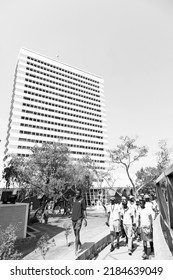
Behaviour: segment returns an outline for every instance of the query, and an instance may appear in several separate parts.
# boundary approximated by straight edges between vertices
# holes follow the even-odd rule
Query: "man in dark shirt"
[[[82,198],[81,193],[81,189],[77,189],[76,192],[75,200],[74,200],[72,212],[72,223],[75,236],[75,253],[77,256],[78,252],[78,251],[81,247],[80,236],[80,232],[83,220],[84,219],[85,224],[83,225],[87,226],[86,211],[86,204],[84,199]]]

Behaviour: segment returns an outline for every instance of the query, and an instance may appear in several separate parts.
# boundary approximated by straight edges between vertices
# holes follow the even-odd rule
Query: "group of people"
[[[110,227],[111,242],[111,246],[110,251],[112,252],[115,248],[119,249],[120,245],[120,237],[125,238],[124,246],[128,245],[128,254],[132,255],[134,248],[134,240],[141,241],[142,239],[143,243],[144,254],[142,255],[142,259],[148,259],[150,255],[154,255],[153,236],[153,222],[158,212],[158,207],[155,199],[151,201],[151,197],[147,194],[142,194],[136,198],[131,195],[128,197],[122,196],[121,201],[113,195],[110,198],[110,203],[107,208],[107,216],[106,225]],[[114,245],[115,239],[117,240],[116,245]],[[148,250],[148,246],[146,245],[150,245],[150,250]]]
[[[126,197],[124,196],[121,197],[121,202],[114,194],[110,198],[110,203],[106,208],[107,216],[106,221],[106,225],[110,227],[111,245],[110,251],[112,252],[115,248],[119,249],[120,245],[120,238],[123,238],[125,240],[124,245],[128,247],[128,254],[132,255],[134,248],[134,240],[139,241],[143,241],[143,245],[144,253],[142,257],[144,259],[148,259],[150,255],[154,255],[153,234],[153,222],[158,212],[158,207],[155,199],[151,200],[151,197],[147,194],[142,194],[136,198],[131,195]],[[77,189],[73,204],[72,211],[72,222],[75,238],[75,252],[76,256],[81,248],[80,232],[83,221],[85,226],[87,226],[86,204],[84,199],[81,194],[81,189]],[[150,245],[150,250],[148,250],[148,246],[146,245]]]

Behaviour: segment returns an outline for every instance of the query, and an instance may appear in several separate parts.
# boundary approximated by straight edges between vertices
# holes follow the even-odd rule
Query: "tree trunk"
[[[132,178],[131,178],[129,173],[129,169],[126,165],[126,169],[127,175],[132,185],[133,191],[134,189],[134,194],[135,192],[135,184],[133,182]]]

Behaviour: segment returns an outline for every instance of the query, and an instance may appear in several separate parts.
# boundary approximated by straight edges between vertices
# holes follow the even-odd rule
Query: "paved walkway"
[[[102,250],[99,254],[97,258],[97,260],[142,260],[141,256],[143,255],[143,249],[142,242],[140,242],[134,241],[134,247],[135,247],[132,255],[128,255],[128,247],[126,246],[124,246],[124,240],[121,240],[120,243],[120,248],[118,249],[116,249],[112,252],[110,252],[110,245],[109,245]],[[154,258],[149,258],[152,259]]]
[[[87,227],[82,226],[81,233],[82,250],[79,253],[79,257],[86,253],[94,252],[91,248],[97,249],[103,241],[103,239],[109,235],[109,228],[105,224],[106,219],[103,207],[98,208],[91,208],[87,209],[88,223]],[[51,239],[55,239],[55,246],[52,245],[46,255],[45,259],[50,260],[74,260],[76,259],[74,247],[74,234],[72,230],[68,240],[70,245],[71,246],[67,246],[66,241],[64,227],[63,229],[64,223],[71,225],[71,219],[64,217],[49,218],[49,225],[52,229],[53,233]],[[140,260],[143,253],[143,247],[141,242],[134,241],[135,248],[133,253],[130,257],[128,254],[128,250],[127,246],[124,246],[124,240],[120,238],[120,248],[110,252],[110,244],[102,249],[101,251],[95,259],[98,260]],[[156,253],[163,250],[164,254],[149,259],[172,259],[172,256],[168,249],[166,253],[163,249],[166,245],[163,237],[161,238],[158,234],[162,231],[158,228],[159,218],[155,220],[154,233],[154,239],[158,248],[156,248]],[[43,258],[39,249],[36,249],[24,257],[24,259],[29,260],[42,260]],[[42,231],[46,225],[42,224],[36,224],[35,228]]]
[[[112,252],[110,252],[110,245],[104,248],[99,254],[97,258],[97,260],[141,260],[141,256],[143,255],[143,246],[142,242],[140,242],[134,241],[134,246],[135,246],[133,254],[130,257],[128,254],[128,250],[127,246],[122,246],[124,245],[122,241],[121,240],[121,244],[120,249],[116,249]],[[155,256],[153,257],[150,256],[150,260],[173,260],[173,257],[169,249],[163,234],[162,229],[160,223],[160,215],[158,215],[153,224],[153,236],[154,244]]]
[[[82,226],[81,233],[82,250],[79,253],[81,254],[88,249],[94,244],[104,237],[109,234],[109,228],[105,224],[106,219],[103,207],[98,208],[93,208],[87,209],[88,223],[87,227]],[[51,239],[54,239],[56,246],[52,245],[46,255],[46,259],[51,260],[75,260],[76,258],[74,248],[74,236],[73,231],[69,236],[69,240],[70,246],[67,246],[66,241],[65,235],[65,231],[61,231]],[[63,229],[64,223],[71,224],[71,219],[66,217],[66,219],[59,217],[60,218],[54,217],[56,218],[49,218],[49,225]],[[31,260],[42,260],[41,252],[37,249],[32,252],[23,258],[27,260],[33,259]],[[36,224],[36,228],[39,229],[37,225]]]

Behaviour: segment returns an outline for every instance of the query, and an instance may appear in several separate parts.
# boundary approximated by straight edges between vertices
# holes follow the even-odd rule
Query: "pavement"
[[[68,242],[69,246],[67,244],[65,235],[64,224],[71,225],[71,217],[54,217],[49,218],[49,222],[48,226],[51,227],[52,233],[50,240],[50,246],[48,251],[46,254],[45,259],[50,260],[82,260],[86,259],[105,260],[141,260],[143,253],[143,246],[142,242],[134,241],[134,250],[132,255],[128,255],[128,248],[125,244],[125,240],[120,238],[120,248],[110,252],[110,235],[109,228],[105,224],[106,219],[105,214],[103,207],[95,207],[87,209],[87,217],[88,223],[86,227],[82,226],[80,237],[81,237],[82,248],[79,253],[77,257],[75,256],[74,241],[74,234],[72,229],[68,238]],[[168,249],[162,233],[162,237],[158,234],[162,232],[158,227],[159,223],[158,218],[154,224],[154,240],[156,241],[154,244],[156,255],[155,257],[150,258],[150,260],[165,259],[172,259],[172,255]],[[22,259],[29,260],[43,260],[41,252],[38,248],[27,255]],[[43,224],[35,224],[34,228],[43,232],[43,231],[47,225]],[[163,253],[158,256],[158,251]]]
[[[97,258],[97,260],[142,260],[142,258],[141,258],[144,252],[143,251],[143,247],[142,242],[140,242],[134,241],[134,250],[131,256],[130,254],[129,256],[128,252],[128,248],[129,247],[125,246],[125,241],[124,239],[120,241],[120,248],[118,249],[115,248],[113,252],[110,252],[110,245],[106,246],[99,254]],[[155,259],[150,257],[150,260]]]
[[[46,254],[45,259],[50,260],[73,260],[78,259],[75,255],[74,244],[74,234],[72,229],[70,236],[69,234],[68,240],[69,246],[67,245],[64,228],[64,224],[71,225],[71,217],[54,217],[56,218],[51,217],[48,224],[56,229],[57,227],[60,229],[58,233],[50,239],[50,244],[52,240],[53,241],[47,253]],[[107,236],[109,236],[109,228],[105,224],[106,219],[105,214],[103,207],[94,207],[87,209],[87,226],[82,225],[81,234],[80,233],[81,238],[82,248],[79,253],[78,258],[86,252],[91,248],[98,242]],[[26,255],[23,259],[28,260],[43,260],[40,249],[37,249]],[[38,230],[43,227],[44,224],[36,224],[32,226]]]

